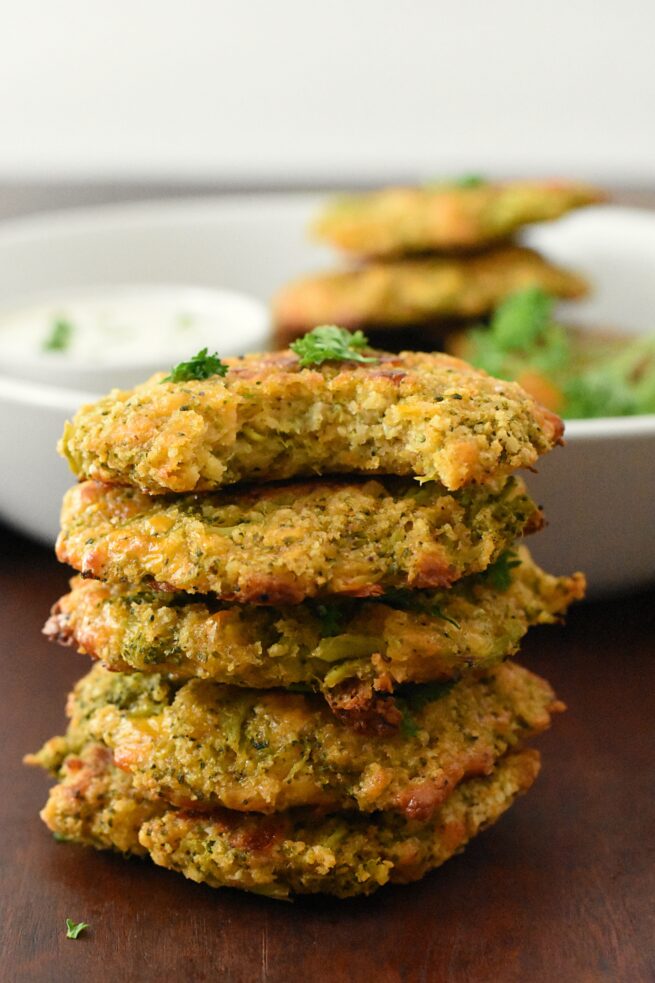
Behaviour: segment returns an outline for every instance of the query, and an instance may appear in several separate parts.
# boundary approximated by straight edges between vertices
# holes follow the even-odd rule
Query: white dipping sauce
[[[105,288],[79,293],[0,312],[0,372],[50,384],[102,391],[113,386],[132,386],[157,370],[167,370],[178,361],[189,359],[203,347],[222,356],[236,355],[266,347],[269,337],[269,319],[265,305],[247,296],[220,289],[146,285]]]

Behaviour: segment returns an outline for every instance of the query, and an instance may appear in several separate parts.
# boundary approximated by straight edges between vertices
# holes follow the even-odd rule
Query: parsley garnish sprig
[[[336,360],[353,361],[361,363],[369,363],[377,361],[376,357],[363,355],[362,350],[369,347],[369,341],[360,329],[352,333],[335,325],[323,325],[317,327],[296,341],[291,343],[290,347],[299,357],[301,367],[320,364],[326,361]]]
[[[164,378],[161,382],[184,382],[192,380],[205,380],[214,376],[224,377],[229,369],[221,360],[217,353],[209,356],[207,346],[187,361],[179,363],[172,368],[170,374]]]
[[[87,923],[83,922],[75,923],[72,919],[68,918],[66,920],[66,938],[76,940],[83,931],[91,926]]]

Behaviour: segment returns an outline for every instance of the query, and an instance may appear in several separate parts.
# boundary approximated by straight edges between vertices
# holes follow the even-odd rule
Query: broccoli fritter
[[[428,820],[459,783],[468,777],[489,774],[498,758],[549,726],[551,713],[564,709],[545,681],[510,661],[477,678],[469,677],[453,685],[412,687],[398,700],[403,721],[399,731],[372,735],[353,730],[333,715],[321,697],[278,690],[261,691],[231,688],[205,680],[193,680],[177,687],[162,676],[111,673],[98,665],[77,684],[69,700],[70,725],[66,738],[55,738],[41,750],[36,760],[56,771],[67,753],[77,753],[91,740],[111,747],[117,765],[131,774],[136,790],[150,798],[162,798],[180,808],[207,810],[221,806],[237,811],[271,813],[303,806],[317,806],[327,810],[396,811],[411,819]]]
[[[505,756],[489,776],[463,781],[428,823],[409,820],[391,812],[373,815],[337,814],[322,818],[301,811],[265,816],[218,810],[207,815],[172,809],[161,800],[149,801],[134,789],[128,774],[112,765],[111,753],[101,746],[91,745],[63,763],[59,783],[51,791],[41,818],[57,836],[101,849],[115,849],[123,853],[148,854],[157,864],[180,872],[192,880],[216,887],[234,887],[281,899],[295,893],[327,893],[342,897],[369,894],[386,884],[413,882],[460,851],[474,835],[497,820],[519,794],[530,788],[539,771],[539,753],[529,750]]]
[[[527,224],[556,219],[573,209],[602,202],[607,196],[598,189],[581,183],[558,181],[521,181],[502,183],[479,181],[464,187],[445,183],[419,187],[391,188],[355,195],[343,196],[328,204],[314,225],[314,234],[321,240],[355,255],[386,257],[426,252],[480,249],[507,238]]]
[[[161,374],[131,391],[116,390],[96,403],[82,407],[67,426],[59,446],[77,476],[139,487],[149,493],[206,491],[240,481],[270,481],[317,474],[381,473],[441,481],[450,491],[531,465],[562,440],[563,422],[536,402],[514,383],[501,382],[448,355],[404,352],[397,356],[367,350],[372,362],[332,361],[301,369],[299,356],[289,351],[224,360],[229,369],[225,376],[181,383],[167,382]]]
[[[274,314],[278,343],[287,343],[310,329],[323,324],[339,324],[349,328],[383,329],[481,317],[490,313],[508,296],[526,287],[539,287],[552,296],[573,299],[585,295],[588,286],[580,276],[550,263],[532,250],[508,245],[483,254],[464,257],[432,257],[386,263],[379,262],[359,268],[306,277],[289,284],[278,293],[274,303]]]
[[[486,569],[524,530],[539,529],[542,516],[520,480],[510,477],[450,493],[437,483],[418,484],[410,479],[299,483],[201,495],[150,497],[133,489],[88,482],[73,486],[64,499],[56,556],[86,575],[109,581],[190,593],[211,593],[232,603],[295,604],[309,597],[340,595],[359,597],[379,596],[391,588],[433,588],[449,586],[460,577]]]
[[[57,837],[102,849],[113,849],[125,854],[145,855],[148,851],[139,844],[138,837],[143,824],[153,817],[161,817],[166,807],[163,803],[148,799],[135,791],[130,775],[114,766],[112,751],[103,744],[90,744],[63,759],[58,770],[59,784],[52,789],[46,806],[40,816]],[[38,763],[33,756],[27,756],[25,760],[29,765]]]
[[[525,547],[512,557],[503,556],[482,575],[465,579],[449,590],[433,592],[399,592],[376,601],[360,602],[343,599],[274,608],[249,605],[228,605],[205,598],[195,600],[184,595],[136,591],[128,586],[110,586],[94,580],[74,579],[72,591],[58,602],[44,630],[51,639],[72,645],[116,671],[164,672],[181,680],[198,677],[246,687],[265,688],[304,684],[326,692],[350,679],[369,683],[372,693],[390,691],[399,684],[456,678],[473,668],[487,669],[516,652],[521,639],[531,625],[551,623],[562,616],[571,602],[583,596],[585,580],[580,573],[567,578],[550,576],[533,563]]]

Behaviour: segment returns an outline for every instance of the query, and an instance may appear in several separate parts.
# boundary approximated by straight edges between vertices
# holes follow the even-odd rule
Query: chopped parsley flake
[[[481,576],[485,579],[497,590],[504,593],[512,583],[512,570],[521,565],[521,561],[514,551],[509,550],[500,555],[499,559],[487,568]]]
[[[42,347],[44,351],[53,352],[62,352],[67,350],[70,346],[74,329],[71,322],[63,318],[59,318],[55,320],[47,337],[43,340]]]
[[[66,918],[66,937],[69,939],[77,939],[82,932],[89,927],[89,924],[84,922],[74,923],[70,918]]]
[[[401,720],[400,725],[401,733],[406,737],[413,737],[417,735],[418,731],[418,726],[405,703],[401,699],[396,699],[396,704],[401,714]]]
[[[201,350],[188,361],[179,363],[171,369],[170,374],[164,378],[161,382],[184,382],[192,380],[205,380],[214,376],[224,377],[229,369],[221,360],[217,353],[209,355],[206,347]]]
[[[433,702],[442,698],[448,694],[455,684],[456,680],[447,680],[447,681],[418,684],[410,684],[403,691],[404,697],[412,711],[416,712],[422,709],[429,703]]]
[[[429,612],[432,616],[445,621],[457,629],[461,628],[461,624],[453,618],[444,613],[440,606],[435,604],[429,607]]]
[[[405,737],[415,737],[420,729],[413,715],[418,713],[428,704],[442,698],[447,695],[456,683],[455,679],[443,682],[435,682],[423,684],[409,684],[399,687],[394,695],[394,700],[401,714],[400,729]]]
[[[332,637],[340,633],[343,621],[343,610],[336,604],[322,603],[317,605],[315,610],[320,622],[321,633],[323,637]]]
[[[368,363],[378,361],[375,357],[362,355],[362,350],[368,348],[369,342],[361,330],[352,333],[335,325],[324,325],[315,328],[298,340],[291,343],[290,347],[299,357],[301,367],[318,364],[332,360],[341,360]]]
[[[424,592],[392,588],[379,598],[370,600],[389,604],[399,609],[419,614],[425,614],[443,620],[458,629],[462,627],[455,619],[444,613],[440,605],[435,603]]]

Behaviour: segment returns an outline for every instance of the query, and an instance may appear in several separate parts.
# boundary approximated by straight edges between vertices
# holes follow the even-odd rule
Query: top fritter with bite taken
[[[130,392],[116,390],[96,403],[82,407],[66,427],[60,447],[77,476],[137,487],[151,494],[210,490],[241,481],[269,481],[301,476],[338,473],[390,474],[439,481],[450,490],[534,465],[539,456],[560,443],[564,427],[558,417],[538,404],[515,384],[497,380],[448,355],[404,352],[397,356],[367,348],[365,339],[332,327],[318,328],[293,345],[295,350],[217,361],[222,373],[174,381],[160,374]]]
[[[386,257],[421,253],[479,249],[509,237],[526,224],[557,219],[573,209],[602,202],[607,197],[599,189],[580,183],[565,181],[529,181],[494,183],[477,180],[468,182],[392,188],[357,195],[343,196],[327,206],[313,227],[317,238],[353,254],[372,257]]]

